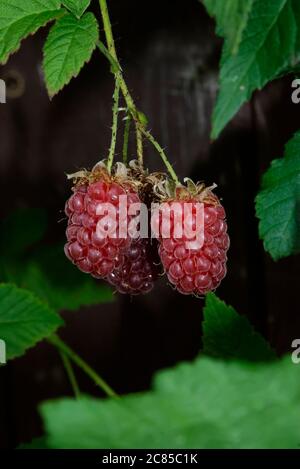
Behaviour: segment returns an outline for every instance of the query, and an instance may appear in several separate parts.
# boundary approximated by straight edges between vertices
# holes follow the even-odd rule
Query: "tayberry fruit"
[[[108,275],[107,279],[115,288],[120,293],[134,295],[149,293],[154,286],[154,283],[159,274],[159,259],[157,249],[157,240],[151,240],[144,238],[139,239],[133,239],[129,247],[124,252],[122,262],[115,268],[113,272]]]
[[[181,294],[202,295],[217,288],[226,274],[227,251],[230,243],[225,218],[225,212],[218,198],[213,193],[211,188],[206,188],[202,185],[195,185],[189,180],[189,187],[177,188],[173,197],[166,200],[164,204],[165,210],[159,212],[156,223],[159,230],[159,253],[161,261],[169,280]],[[197,241],[196,234],[194,239],[185,233],[185,222],[192,227],[196,228],[196,206],[198,202],[203,202],[204,220],[203,232],[202,242]],[[184,203],[190,208],[187,212],[189,219],[185,221]],[[164,231],[163,226],[169,230],[169,237],[163,237]],[[178,228],[183,229],[178,237]]]
[[[123,255],[124,250],[130,246],[131,240],[126,231],[121,234],[120,229],[122,223],[123,228],[128,226],[133,216],[128,215],[128,208],[133,203],[139,204],[140,200],[135,188],[124,178],[110,176],[104,168],[100,167],[90,173],[85,172],[78,177],[74,175],[77,180],[72,195],[66,203],[65,212],[68,218],[68,226],[66,231],[67,241],[65,248],[65,254],[80,270],[97,278],[104,278],[120,267],[124,260]],[[123,200],[127,207],[119,208],[119,199],[121,195],[126,196]]]

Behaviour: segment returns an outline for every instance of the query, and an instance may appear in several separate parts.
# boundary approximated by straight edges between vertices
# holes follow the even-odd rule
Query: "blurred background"
[[[254,96],[251,102],[243,107],[216,142],[209,141],[211,115],[217,91],[219,62],[222,42],[214,33],[214,24],[198,0],[153,1],[147,5],[134,0],[109,2],[118,51],[127,81],[138,106],[147,115],[152,132],[165,149],[178,175],[217,184],[217,193],[223,200],[227,213],[231,246],[229,253],[228,274],[217,292],[218,296],[247,316],[255,327],[268,339],[279,354],[289,351],[294,338],[299,337],[300,323],[297,268],[299,258],[291,257],[276,263],[265,253],[259,239],[253,201],[259,188],[261,176],[272,160],[283,155],[284,145],[300,125],[300,106],[291,102],[293,76],[275,82]],[[21,49],[0,70],[0,77],[7,82],[7,103],[0,105],[0,162],[1,220],[17,209],[42,208],[48,213],[47,247],[63,239],[66,225],[63,209],[71,188],[64,174],[93,166],[98,160],[106,157],[110,141],[111,113],[113,82],[106,59],[95,52],[91,62],[72,83],[50,102],[44,85],[41,65],[43,45],[48,28],[23,42]],[[116,294],[115,301],[63,313],[67,326],[60,335],[81,355],[121,394],[150,388],[153,372],[184,360],[192,360],[201,349],[201,328],[203,300],[177,295],[162,278],[149,296],[130,299]],[[12,447],[40,435],[42,430],[37,410],[40,401],[72,393],[59,356],[49,345],[43,343],[23,356],[0,369],[0,447]],[[159,156],[146,144],[146,162],[150,169],[163,169]],[[98,395],[98,390],[78,371],[80,387],[86,392]],[[134,158],[134,135],[131,135],[130,155]],[[96,0],[91,7],[99,17]],[[121,154],[121,140],[118,149]]]

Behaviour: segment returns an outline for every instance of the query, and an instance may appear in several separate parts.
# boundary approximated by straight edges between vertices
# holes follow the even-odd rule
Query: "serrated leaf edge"
[[[20,354],[13,354],[9,355],[8,360],[13,360],[11,359],[17,358],[24,355],[27,351],[34,347],[40,342],[44,340],[52,334],[58,328],[64,325],[64,322],[60,315],[54,310],[46,303],[42,302],[40,298],[32,293],[31,291],[21,288],[16,285],[12,283],[0,283],[0,291],[3,286],[12,288],[10,290],[14,290],[23,294],[25,292],[29,300],[32,299],[35,303],[43,308],[48,310],[52,315],[56,317],[59,324],[50,328],[50,332],[46,336],[41,339],[35,340],[32,345],[25,347],[24,352]]]
[[[78,71],[78,72],[74,73],[64,84],[57,89],[52,91],[48,84],[46,79],[46,75],[44,66],[45,60],[45,48],[49,35],[48,36],[46,42],[43,48],[43,59],[42,68],[45,79],[46,86],[50,100],[55,96],[63,89],[75,78],[78,76],[85,65],[90,62],[92,56],[94,51],[95,51],[97,44],[95,43],[90,52],[89,56],[82,64],[82,65]],[[90,14],[94,17],[98,32],[98,36],[99,34],[99,25],[97,20],[93,13],[88,12],[84,14]],[[68,13],[66,10],[66,14],[70,14],[74,16],[75,16],[72,12]],[[84,17],[84,15],[79,18],[80,19]],[[52,32],[50,30],[49,34]],[[57,25],[55,24],[53,27]]]

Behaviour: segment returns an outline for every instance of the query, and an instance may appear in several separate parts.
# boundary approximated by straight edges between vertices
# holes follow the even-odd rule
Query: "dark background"
[[[194,179],[218,184],[217,194],[222,198],[227,212],[231,245],[229,253],[228,274],[216,294],[247,316],[258,330],[267,338],[280,354],[289,351],[292,340],[300,335],[300,317],[298,303],[298,257],[291,257],[276,263],[265,253],[259,240],[254,208],[254,198],[259,188],[260,178],[272,159],[283,155],[284,144],[300,126],[300,107],[291,102],[291,77],[276,81],[261,92],[257,92],[250,103],[244,106],[216,142],[210,142],[211,115],[217,89],[218,65],[222,43],[214,34],[214,24],[198,0],[182,0],[142,2],[135,0],[109,1],[118,51],[127,80],[138,106],[147,115],[153,133],[165,148],[180,178],[188,176]],[[65,173],[92,166],[106,156],[110,141],[111,112],[113,81],[106,60],[95,51],[92,61],[68,87],[50,102],[46,93],[41,70],[42,49],[47,29],[23,42],[21,48],[0,71],[0,76],[8,83],[8,103],[0,106],[0,164],[1,218],[17,207],[45,207],[49,213],[51,230],[50,235],[54,240],[64,237],[65,223],[59,223],[65,201],[70,193],[70,184],[66,182]],[[152,375],[156,370],[196,356],[201,346],[201,327],[203,300],[178,295],[161,279],[151,294],[145,297],[131,299],[118,296],[113,304],[84,308],[80,311],[64,314],[68,326],[62,333],[63,338],[104,376],[120,394],[149,388]],[[58,353],[46,344],[41,344],[24,357],[0,369],[0,447],[11,447],[39,435],[42,430],[36,409],[38,403],[46,399],[71,393]],[[151,169],[162,168],[158,154],[147,144],[146,161]],[[96,394],[98,390],[78,371],[82,390]],[[132,134],[131,154],[134,158],[134,139]],[[98,16],[97,2],[93,2],[93,7]]]

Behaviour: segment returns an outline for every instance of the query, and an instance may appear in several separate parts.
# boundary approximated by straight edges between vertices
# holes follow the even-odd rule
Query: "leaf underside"
[[[285,154],[283,158],[274,160],[268,170],[264,175],[262,183],[262,189],[256,198],[256,213],[259,220],[259,234],[264,243],[265,248],[275,260],[300,252],[300,132],[297,132],[291,140],[287,143],[285,150]]]
[[[243,103],[249,100],[252,94],[256,89],[260,89],[270,81],[291,70],[299,63],[300,47],[300,2],[296,0],[273,0],[269,2],[255,0],[246,18],[247,22],[243,29],[242,36],[236,53],[232,53],[229,44],[225,41],[221,62],[220,79],[220,89],[213,115],[213,121],[212,138],[216,138],[239,109]],[[224,30],[224,25],[218,27]]]
[[[247,24],[249,14],[251,10],[254,0],[228,0],[224,1],[216,0],[202,0],[209,14],[216,19],[217,27],[217,34],[225,38],[227,43],[227,46],[231,53],[236,53],[240,44],[243,32]]]

